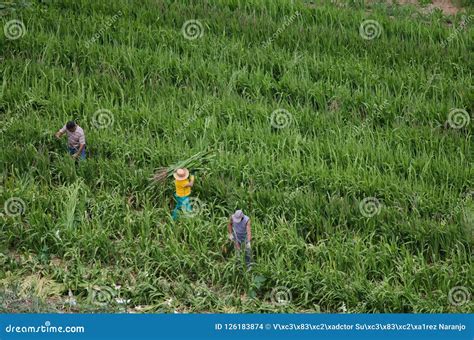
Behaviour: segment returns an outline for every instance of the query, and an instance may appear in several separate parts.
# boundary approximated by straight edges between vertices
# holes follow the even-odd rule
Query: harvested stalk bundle
[[[153,180],[161,182],[166,180],[169,176],[168,169],[169,168],[163,167],[160,168],[159,167],[153,176]]]
[[[163,167],[157,168],[153,176],[150,180],[153,180],[159,182],[164,182],[169,178],[173,178],[173,173],[179,168],[187,168],[192,169],[193,172],[206,170],[209,169],[205,167],[205,164],[209,162],[215,155],[209,150],[206,151],[202,151],[184,160],[171,165],[167,167]]]

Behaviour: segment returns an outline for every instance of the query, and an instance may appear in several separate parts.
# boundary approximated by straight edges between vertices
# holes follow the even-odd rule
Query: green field
[[[369,4],[354,0],[333,4],[275,0],[171,0],[54,0],[0,3],[2,27],[17,19],[16,26],[0,32],[0,172],[0,312],[272,312],[368,313],[373,312],[462,313],[473,312],[474,183],[473,150],[474,70],[474,9],[470,7],[450,18],[437,11],[427,14],[412,6]],[[209,152],[209,160],[198,164],[193,195],[197,199],[193,216],[183,216],[176,223],[171,220],[173,181],[160,185],[149,180],[156,168],[177,163],[201,152]],[[244,272],[228,246],[226,227],[229,215],[239,207],[252,217],[254,268]],[[86,132],[88,160],[76,164],[66,152],[66,140],[57,141],[52,135],[70,119],[76,119]]]

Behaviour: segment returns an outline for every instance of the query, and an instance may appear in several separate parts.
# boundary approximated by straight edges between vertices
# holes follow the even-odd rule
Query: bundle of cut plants
[[[214,156],[213,151],[209,150],[199,152],[192,156],[186,159],[173,164],[166,167],[161,167],[155,170],[153,177],[149,179],[159,182],[163,182],[173,177],[173,173],[180,168],[186,168],[191,169],[193,173],[199,171],[204,171],[209,169],[205,166]]]

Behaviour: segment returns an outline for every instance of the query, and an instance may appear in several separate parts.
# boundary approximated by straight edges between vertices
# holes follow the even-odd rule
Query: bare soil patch
[[[452,0],[432,0],[432,3],[427,5],[422,8],[422,11],[428,13],[436,9],[440,9],[445,15],[454,15],[458,13],[461,9],[461,8],[455,5]],[[396,3],[403,5],[406,4],[410,4],[420,6],[419,0],[388,0],[387,2],[391,4]]]

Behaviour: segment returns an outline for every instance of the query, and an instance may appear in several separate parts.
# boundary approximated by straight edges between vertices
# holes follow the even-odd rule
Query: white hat
[[[189,176],[189,170],[185,168],[180,168],[176,170],[173,175],[176,180],[183,180],[188,178]]]
[[[244,213],[241,211],[243,210],[236,210],[234,214],[230,217],[232,217],[232,221],[235,223],[240,223],[244,216]]]

